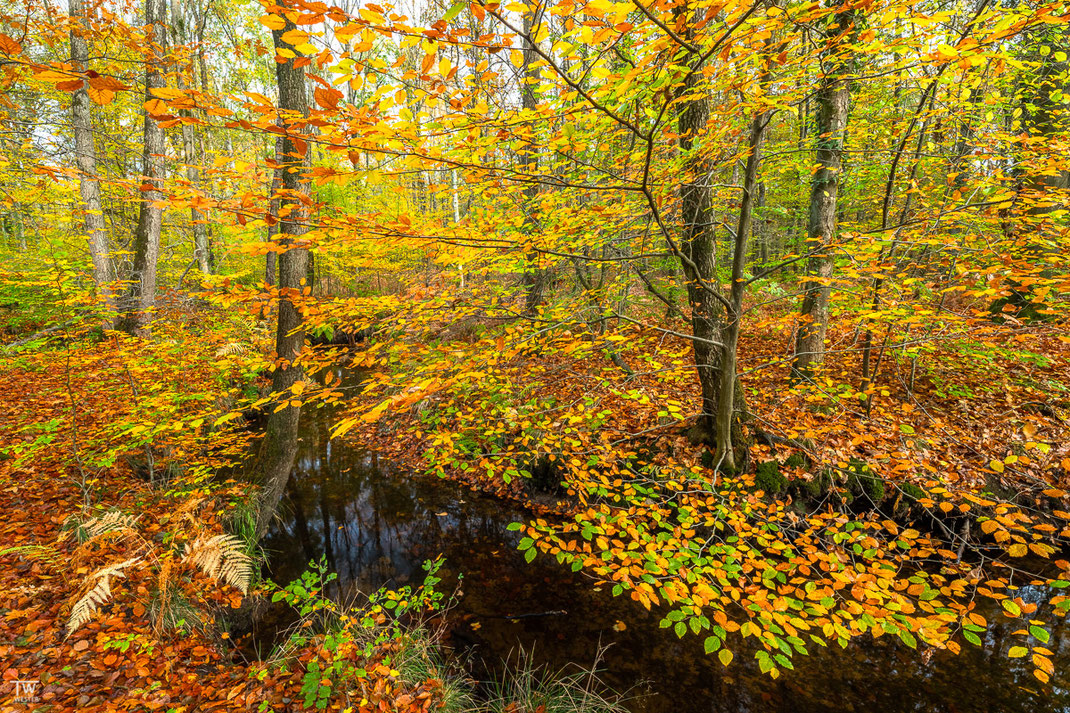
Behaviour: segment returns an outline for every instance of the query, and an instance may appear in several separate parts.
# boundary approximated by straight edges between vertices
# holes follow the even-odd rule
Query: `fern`
[[[243,594],[247,593],[252,574],[252,560],[244,550],[244,544],[238,537],[222,534],[207,538],[199,538],[188,546],[184,560],[198,567],[210,577],[216,580],[228,583],[240,590]]]
[[[46,545],[21,545],[0,549],[0,556],[11,554],[17,554],[22,556],[29,560],[38,561],[53,569],[57,568],[61,561],[60,553],[54,547]]]
[[[228,342],[215,351],[215,359],[231,356],[247,354],[249,350],[247,346],[237,342]]]
[[[111,564],[91,574],[87,579],[88,590],[73,606],[67,625],[67,638],[76,630],[90,620],[97,609],[111,598],[111,586],[112,578],[124,577],[122,570],[139,562],[141,558],[133,558],[120,562]]]
[[[134,533],[134,525],[137,519],[135,516],[124,513],[119,510],[112,510],[102,515],[93,517],[83,523],[77,523],[77,518],[71,518],[75,534],[78,541],[83,544],[112,532],[121,532]]]

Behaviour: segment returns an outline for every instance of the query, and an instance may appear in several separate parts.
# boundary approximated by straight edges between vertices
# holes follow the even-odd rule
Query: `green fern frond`
[[[61,561],[60,553],[54,547],[46,545],[21,545],[0,549],[0,556],[11,554],[17,554],[22,556],[29,560],[39,561],[53,568],[57,567]]]

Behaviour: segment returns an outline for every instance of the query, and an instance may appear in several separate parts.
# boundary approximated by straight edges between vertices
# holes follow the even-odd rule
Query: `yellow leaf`
[[[266,15],[259,18],[262,25],[273,30],[281,30],[285,25],[285,20],[283,17],[276,15]]]
[[[295,47],[307,43],[309,40],[309,34],[301,30],[294,29],[286,32],[281,36],[281,39],[288,44]]]
[[[940,57],[947,59],[953,59],[959,56],[958,50],[946,44],[942,44],[938,47],[937,51]]]

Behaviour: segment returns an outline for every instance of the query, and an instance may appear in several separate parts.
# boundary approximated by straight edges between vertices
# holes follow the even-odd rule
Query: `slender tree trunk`
[[[816,96],[817,109],[816,126],[817,141],[816,160],[818,167],[812,178],[809,217],[807,249],[816,253],[809,259],[809,278],[805,285],[792,370],[793,381],[810,378],[816,366],[824,362],[825,354],[825,337],[829,319],[831,285],[834,263],[829,248],[836,237],[837,219],[837,205],[849,108],[849,74],[848,45],[855,33],[855,15],[853,10],[834,15],[824,33],[828,46],[825,52],[827,69],[821,79]]]
[[[73,93],[71,110],[76,152],[76,162],[79,173],[79,191],[85,215],[85,227],[93,268],[93,275],[99,295],[103,296],[110,312],[115,308],[109,286],[114,279],[113,268],[109,254],[97,172],[97,157],[92,128],[91,104],[85,83]],[[70,33],[71,59],[74,71],[85,72],[88,60],[88,46],[86,36],[90,33],[89,23],[82,0],[70,0],[69,10],[72,21]]]
[[[745,273],[748,239],[752,229],[753,209],[758,195],[757,180],[766,130],[770,117],[768,112],[761,112],[753,118],[750,129],[749,152],[743,179],[743,190],[733,248],[732,281],[730,286],[728,319],[723,332],[724,345],[720,373],[720,389],[716,421],[717,462],[726,470],[732,471],[736,469],[735,447],[741,440],[739,433],[739,417],[746,407],[737,371],[737,352],[743,312],[743,303],[746,287]]]
[[[308,273],[309,253],[301,238],[307,231],[307,207],[300,198],[310,196],[310,181],[305,170],[309,146],[305,139],[308,108],[304,71],[295,64],[293,47],[282,38],[285,33],[296,27],[288,17],[285,26],[272,32],[276,50],[287,50],[290,58],[276,65],[280,119],[285,128],[282,145],[282,181],[279,243],[282,250],[278,258],[280,292],[276,338],[277,365],[273,375],[273,390],[280,402],[285,402],[293,386],[304,378],[304,372],[300,362],[305,336],[304,322],[295,300],[301,296]],[[296,453],[296,435],[300,417],[300,406],[288,405],[271,413],[259,461],[265,480],[256,529],[258,538],[266,532],[275,495],[280,493],[290,475]]]
[[[693,350],[701,394],[701,414],[690,436],[693,441],[716,445],[716,416],[720,399],[723,318],[719,301],[714,293],[717,257],[717,249],[712,202],[711,164],[699,139],[707,127],[709,108],[701,67],[694,66],[675,92],[681,107],[678,119],[679,149],[683,156],[683,176],[680,186],[681,216],[683,227],[681,264],[690,308]],[[692,39],[692,9],[681,5],[677,10],[677,15],[684,15],[687,40]]]
[[[205,45],[204,36],[207,20],[208,6],[194,5],[197,16],[197,56],[199,80],[201,90],[204,95],[209,95],[209,85],[208,70],[205,55]],[[216,272],[216,252],[214,248],[214,233],[211,225],[205,225],[208,267],[210,273]],[[201,157],[205,159],[211,154],[211,144],[208,126],[204,126],[199,133],[199,147]]]
[[[212,273],[209,257],[210,250],[205,216],[195,205],[191,205],[191,226],[194,238],[194,257],[202,274],[207,275]],[[200,188],[200,178],[198,166],[199,160],[194,126],[190,123],[182,123],[181,134],[186,177],[192,192]],[[180,2],[174,0],[171,5],[171,26],[173,45],[185,45],[188,41],[190,35],[186,31],[185,21]],[[186,83],[181,68],[176,74],[178,88],[182,90],[186,89]],[[180,110],[179,115],[184,118],[190,118],[193,113],[189,110]]]
[[[138,220],[133,243],[134,258],[130,282],[123,299],[122,313],[116,327],[135,335],[147,337],[155,304],[157,267],[162,220],[162,210],[160,204],[164,198],[162,191],[166,145],[164,131],[144,109],[141,193]],[[167,23],[166,0],[145,0],[146,24],[152,26],[150,56],[146,63],[145,88],[145,102],[153,98],[152,90],[165,88],[164,62],[167,46]]]
[[[523,15],[524,47],[520,79],[521,85],[522,109],[533,112],[537,106],[535,91],[538,79],[535,63],[537,56],[535,49],[534,37],[540,23],[539,3],[529,0]],[[531,142],[523,146],[520,151],[519,162],[522,174],[532,180],[524,192],[525,231],[527,239],[533,243],[538,221],[535,216],[539,187],[534,181],[539,162],[535,154],[535,143]],[[524,276],[525,298],[525,312],[530,315],[545,301],[546,271],[539,264],[540,256],[536,250],[527,247],[525,254],[527,265]],[[527,127],[529,131],[534,131],[534,123]]]

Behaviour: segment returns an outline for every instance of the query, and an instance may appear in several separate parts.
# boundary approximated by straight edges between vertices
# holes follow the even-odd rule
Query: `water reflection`
[[[422,576],[421,562],[444,554],[443,591],[455,585],[463,572],[458,605],[447,614],[451,645],[472,655],[476,676],[488,675],[519,647],[534,651],[535,660],[557,669],[572,662],[589,666],[600,646],[608,646],[601,662],[606,683],[619,690],[631,689],[638,697],[631,704],[635,710],[656,713],[675,711],[868,711],[1025,712],[1070,711],[1066,663],[1070,661],[1065,620],[1055,627],[1049,647],[1055,652],[1056,671],[1050,689],[1036,682],[1027,659],[1008,660],[1006,650],[1023,641],[1012,633],[1019,623],[996,624],[979,648],[967,645],[959,657],[936,652],[927,664],[917,652],[887,637],[852,643],[846,650],[811,647],[811,656],[795,659],[796,670],[774,681],[759,672],[749,652],[736,650],[736,662],[727,670],[703,652],[700,637],[679,638],[658,626],[658,618],[624,597],[614,598],[587,579],[541,557],[529,566],[515,549],[516,536],[505,527],[524,516],[495,501],[470,494],[441,481],[399,473],[376,455],[327,438],[327,412],[307,409],[303,415],[296,464],[275,520],[265,540],[271,577],[282,583],[298,577],[309,561],[324,556],[339,578],[338,596],[347,597],[385,585],[413,583]],[[1028,601],[1044,602],[1054,594],[1049,589],[1033,587],[1022,593]],[[995,622],[1003,617],[990,609],[983,613]]]

